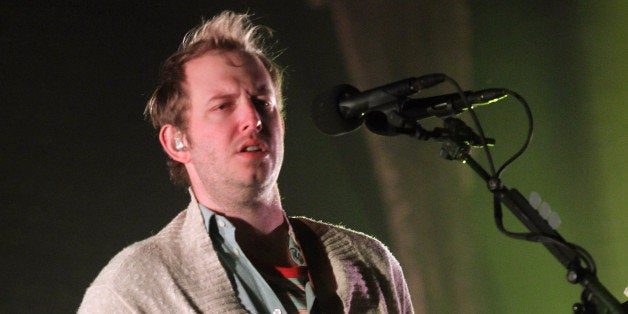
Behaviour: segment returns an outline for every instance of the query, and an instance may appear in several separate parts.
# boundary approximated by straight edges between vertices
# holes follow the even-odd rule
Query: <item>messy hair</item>
[[[189,101],[183,85],[185,78],[184,66],[187,62],[212,50],[231,51],[242,51],[258,58],[268,72],[277,94],[278,109],[282,110],[282,71],[267,51],[265,40],[273,34],[268,28],[258,25],[253,25],[250,14],[240,14],[229,11],[224,11],[211,19],[190,30],[184,37],[180,46],[162,65],[158,85],[148,102],[145,109],[145,115],[156,129],[160,129],[165,125],[169,124],[174,126],[184,133],[187,131],[187,122],[186,113],[189,108]],[[182,163],[172,160],[167,160],[171,179],[174,183],[189,186],[190,182],[186,169]]]

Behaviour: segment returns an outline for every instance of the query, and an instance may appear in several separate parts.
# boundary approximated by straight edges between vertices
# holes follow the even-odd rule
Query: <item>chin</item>
[[[276,185],[277,181],[277,177],[273,175],[270,175],[266,174],[262,176],[254,176],[250,178],[247,182],[247,187],[258,190],[260,192],[264,192],[265,190],[269,190],[271,189]]]

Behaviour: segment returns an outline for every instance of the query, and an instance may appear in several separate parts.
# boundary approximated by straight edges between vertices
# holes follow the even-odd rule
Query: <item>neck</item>
[[[297,265],[292,261],[288,247],[288,226],[282,206],[278,189],[275,184],[269,197],[259,197],[254,199],[217,202],[216,198],[207,198],[205,194],[196,195],[198,201],[206,207],[227,218],[236,228],[236,240],[246,255],[257,268],[263,271],[272,271],[274,266],[282,266],[286,267]]]
[[[259,193],[250,196],[222,194],[220,195],[210,195],[192,187],[197,200],[206,207],[224,216],[236,225],[237,229],[245,232],[266,235],[270,233],[282,224],[284,219],[284,214],[277,185],[275,185],[264,193]]]
[[[289,229],[288,222],[283,219],[282,223],[270,232],[265,234],[258,233],[246,227],[246,223],[235,221],[236,229],[236,240],[245,254],[257,269],[265,273],[270,274],[275,272],[275,266],[288,267],[298,265],[291,259],[289,248]]]

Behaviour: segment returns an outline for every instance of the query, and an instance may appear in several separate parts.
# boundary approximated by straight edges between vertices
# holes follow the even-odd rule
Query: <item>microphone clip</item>
[[[457,160],[464,161],[466,156],[470,153],[471,147],[494,146],[495,140],[491,138],[486,138],[485,140],[475,132],[461,120],[457,118],[451,117],[444,119],[444,128],[436,128],[431,132],[436,135],[437,135],[436,140],[443,142],[440,153],[440,156],[448,160]]]

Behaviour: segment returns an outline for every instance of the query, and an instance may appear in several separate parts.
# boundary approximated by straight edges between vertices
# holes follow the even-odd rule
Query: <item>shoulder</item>
[[[91,312],[96,309],[113,309],[120,308],[125,309],[134,308],[136,302],[146,297],[147,292],[160,286],[165,282],[169,282],[167,278],[162,278],[172,272],[172,267],[180,264],[176,260],[180,255],[176,253],[179,248],[181,242],[178,238],[175,226],[180,215],[157,234],[146,239],[132,244],[125,248],[113,257],[101,271],[86,291],[81,306],[81,310],[88,310],[84,312]]]
[[[150,275],[160,273],[152,268],[159,267],[159,248],[152,236],[151,238],[133,244],[123,250],[114,257],[102,270],[87,290],[84,297],[78,312],[85,313],[99,312],[104,310],[121,311],[127,311],[135,307],[130,303],[133,298],[127,297],[140,292],[142,286],[150,285],[153,280]]]
[[[132,244],[125,248],[112,258],[99,275],[94,283],[105,281],[105,282],[129,280],[134,281],[143,279],[137,277],[138,271],[141,273],[150,273],[151,268],[158,267],[164,264],[171,264],[170,259],[175,258],[178,251],[182,249],[181,246],[184,242],[182,238],[182,222],[185,218],[185,210],[176,217],[158,233],[143,240]]]
[[[113,257],[100,273],[94,282],[94,284],[109,282],[134,281],[138,279],[135,274],[145,273],[147,269],[159,263],[164,258],[163,254],[164,248],[167,244],[162,241],[156,235],[149,238],[135,243],[125,248]]]
[[[164,248],[168,245],[157,236],[152,237],[128,246],[112,258],[99,274],[91,285],[89,289],[100,286],[130,289],[136,286],[140,286],[151,280],[154,275],[160,273],[157,269],[168,263]]]
[[[320,243],[325,251],[325,255],[332,267],[340,295],[345,303],[345,311],[349,308],[354,309],[378,308],[375,312],[412,313],[412,308],[409,293],[401,267],[398,261],[391,252],[381,241],[367,234],[340,226],[313,220],[302,217],[296,217],[291,219],[294,228],[307,229],[311,231],[313,241]],[[382,295],[384,302],[374,305],[371,301],[376,300]],[[357,312],[369,312],[365,310],[357,310]]]
[[[356,252],[368,259],[387,257],[394,259],[387,246],[374,237],[359,231],[353,230],[340,225],[336,225],[303,217],[294,217],[290,219],[297,224],[301,223],[309,228],[315,234],[330,253]]]
[[[319,221],[304,217],[291,217],[292,222],[296,221],[302,223],[308,227],[321,238],[336,237],[342,237],[351,240],[370,245],[375,244],[378,246],[384,246],[383,243],[374,237],[359,231],[348,228],[341,225],[337,225],[320,221]]]

